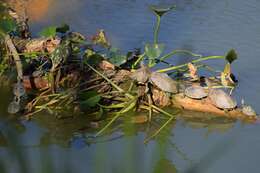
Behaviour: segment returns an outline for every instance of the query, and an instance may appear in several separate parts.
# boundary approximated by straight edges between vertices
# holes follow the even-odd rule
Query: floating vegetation
[[[161,17],[167,12],[174,9],[174,6],[161,8],[150,6],[157,18],[154,34],[154,42],[145,44],[144,48],[137,49],[124,54],[118,49],[112,46],[106,37],[105,33],[102,29],[95,35],[86,37],[79,33],[71,31],[67,23],[60,26],[51,26],[42,30],[39,38],[30,38],[28,32],[28,28],[19,26],[27,26],[26,21],[18,21],[14,11],[2,10],[3,16],[0,20],[1,50],[0,75],[8,75],[7,71],[16,69],[17,75],[13,87],[14,98],[7,109],[10,114],[21,113],[25,119],[30,119],[42,110],[52,114],[57,118],[63,118],[63,112],[72,112],[71,116],[82,115],[90,115],[96,121],[109,121],[97,131],[96,136],[103,134],[115,121],[123,117],[132,115],[131,112],[147,112],[142,118],[143,122],[150,121],[160,115],[166,117],[164,124],[148,137],[145,142],[155,137],[169,124],[176,119],[181,110],[178,108],[218,114],[224,116],[254,121],[256,116],[247,104],[240,108],[225,90],[234,90],[237,81],[231,69],[231,63],[237,59],[237,54],[233,48],[226,55],[216,56],[205,56],[194,53],[189,50],[182,50],[176,49],[164,55],[165,44],[158,42],[158,35],[160,27]],[[183,54],[193,57],[192,61],[177,65],[172,65],[166,60],[177,54]],[[224,59],[226,63],[224,70],[220,72],[205,64],[207,60]],[[161,63],[165,64],[169,67],[155,71],[153,67]],[[199,70],[208,72],[214,76],[200,76]],[[168,106],[177,108],[174,112],[168,112],[163,108]],[[1,4],[1,8],[8,9],[7,5]],[[137,122],[141,121],[136,117]]]

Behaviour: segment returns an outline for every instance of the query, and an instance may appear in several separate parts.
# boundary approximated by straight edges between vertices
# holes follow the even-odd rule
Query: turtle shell
[[[131,76],[132,79],[137,81],[138,82],[142,83],[146,83],[148,80],[150,76],[150,71],[148,67],[144,66],[142,66],[142,67],[132,73]]]
[[[153,84],[163,91],[173,93],[177,93],[178,91],[177,82],[170,77],[165,73],[152,72],[151,75],[150,79]]]
[[[207,97],[208,94],[206,93],[204,88],[200,86],[189,86],[191,87],[187,87],[185,90],[185,94],[186,96],[191,98],[194,99],[201,99],[205,97]]]
[[[232,109],[236,107],[237,106],[237,102],[229,95],[227,93],[220,89],[210,89],[208,96],[212,104],[218,108],[223,109]]]

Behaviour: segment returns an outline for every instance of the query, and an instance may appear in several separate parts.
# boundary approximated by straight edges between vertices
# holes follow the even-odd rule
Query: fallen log
[[[215,107],[215,106],[211,104],[211,101],[207,98],[199,100],[192,99],[187,97],[184,97],[183,94],[176,94],[173,100],[173,106],[179,108],[186,110],[201,112],[213,114],[217,116],[219,116],[237,119],[247,122],[254,122],[258,119],[257,116],[250,116],[246,115],[242,112],[241,108],[238,107],[232,110],[228,111],[223,110]]]
[[[259,118],[256,116],[249,116],[243,113],[241,109],[241,108],[238,107],[232,110],[228,111],[223,110],[215,107],[215,106],[211,104],[211,101],[207,98],[199,100],[193,99],[186,97],[185,97],[183,93],[180,93],[175,95],[174,99],[172,100],[173,104],[171,106],[185,110],[200,112],[205,113],[214,114],[215,116],[219,116],[224,117],[237,119],[250,123],[256,122]],[[47,80],[40,77],[38,77],[34,78],[29,76],[24,76],[23,78],[23,82],[24,86],[27,90],[36,89],[42,89],[48,87],[49,84]]]

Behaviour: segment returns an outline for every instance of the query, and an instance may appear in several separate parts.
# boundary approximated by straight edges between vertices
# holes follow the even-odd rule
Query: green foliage
[[[18,26],[15,20],[10,16],[8,12],[8,8],[6,4],[0,2],[0,33],[1,35],[10,33],[11,32],[16,30]]]
[[[101,98],[99,94],[95,91],[87,91],[80,94],[80,100],[83,100],[80,103],[81,105],[89,108],[94,107],[95,107],[100,100]]]
[[[230,49],[232,50],[229,50],[225,57],[225,58],[230,64],[237,59],[237,54],[235,50],[234,49]]]
[[[122,52],[118,51],[120,50],[116,48],[111,48],[110,51],[110,56],[109,61],[114,64],[114,65],[119,66],[125,63],[126,63],[127,59],[127,56],[120,53]]]
[[[57,32],[56,31],[57,27],[55,26],[49,26],[51,27],[44,28],[39,34],[40,36],[47,37],[55,37]]]
[[[1,17],[0,20],[0,33],[3,34],[7,34],[11,32],[16,30],[18,26],[14,19],[11,18],[7,16],[3,16],[5,17]]]

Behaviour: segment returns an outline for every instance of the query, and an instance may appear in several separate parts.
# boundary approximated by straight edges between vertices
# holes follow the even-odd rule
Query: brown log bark
[[[26,90],[36,89],[40,89],[47,88],[49,86],[49,82],[47,80],[40,77],[34,77],[28,76],[24,76],[23,79],[23,84]]]
[[[183,94],[176,94],[173,100],[173,105],[178,108],[181,108],[185,110],[188,110],[201,112],[214,114],[217,116],[221,116],[238,119],[248,122],[254,122],[257,120],[257,116],[249,116],[242,113],[241,108],[238,107],[232,110],[228,111],[223,110],[215,107],[215,106],[211,104],[210,100],[207,98],[199,100],[192,99],[187,97],[184,97]]]

